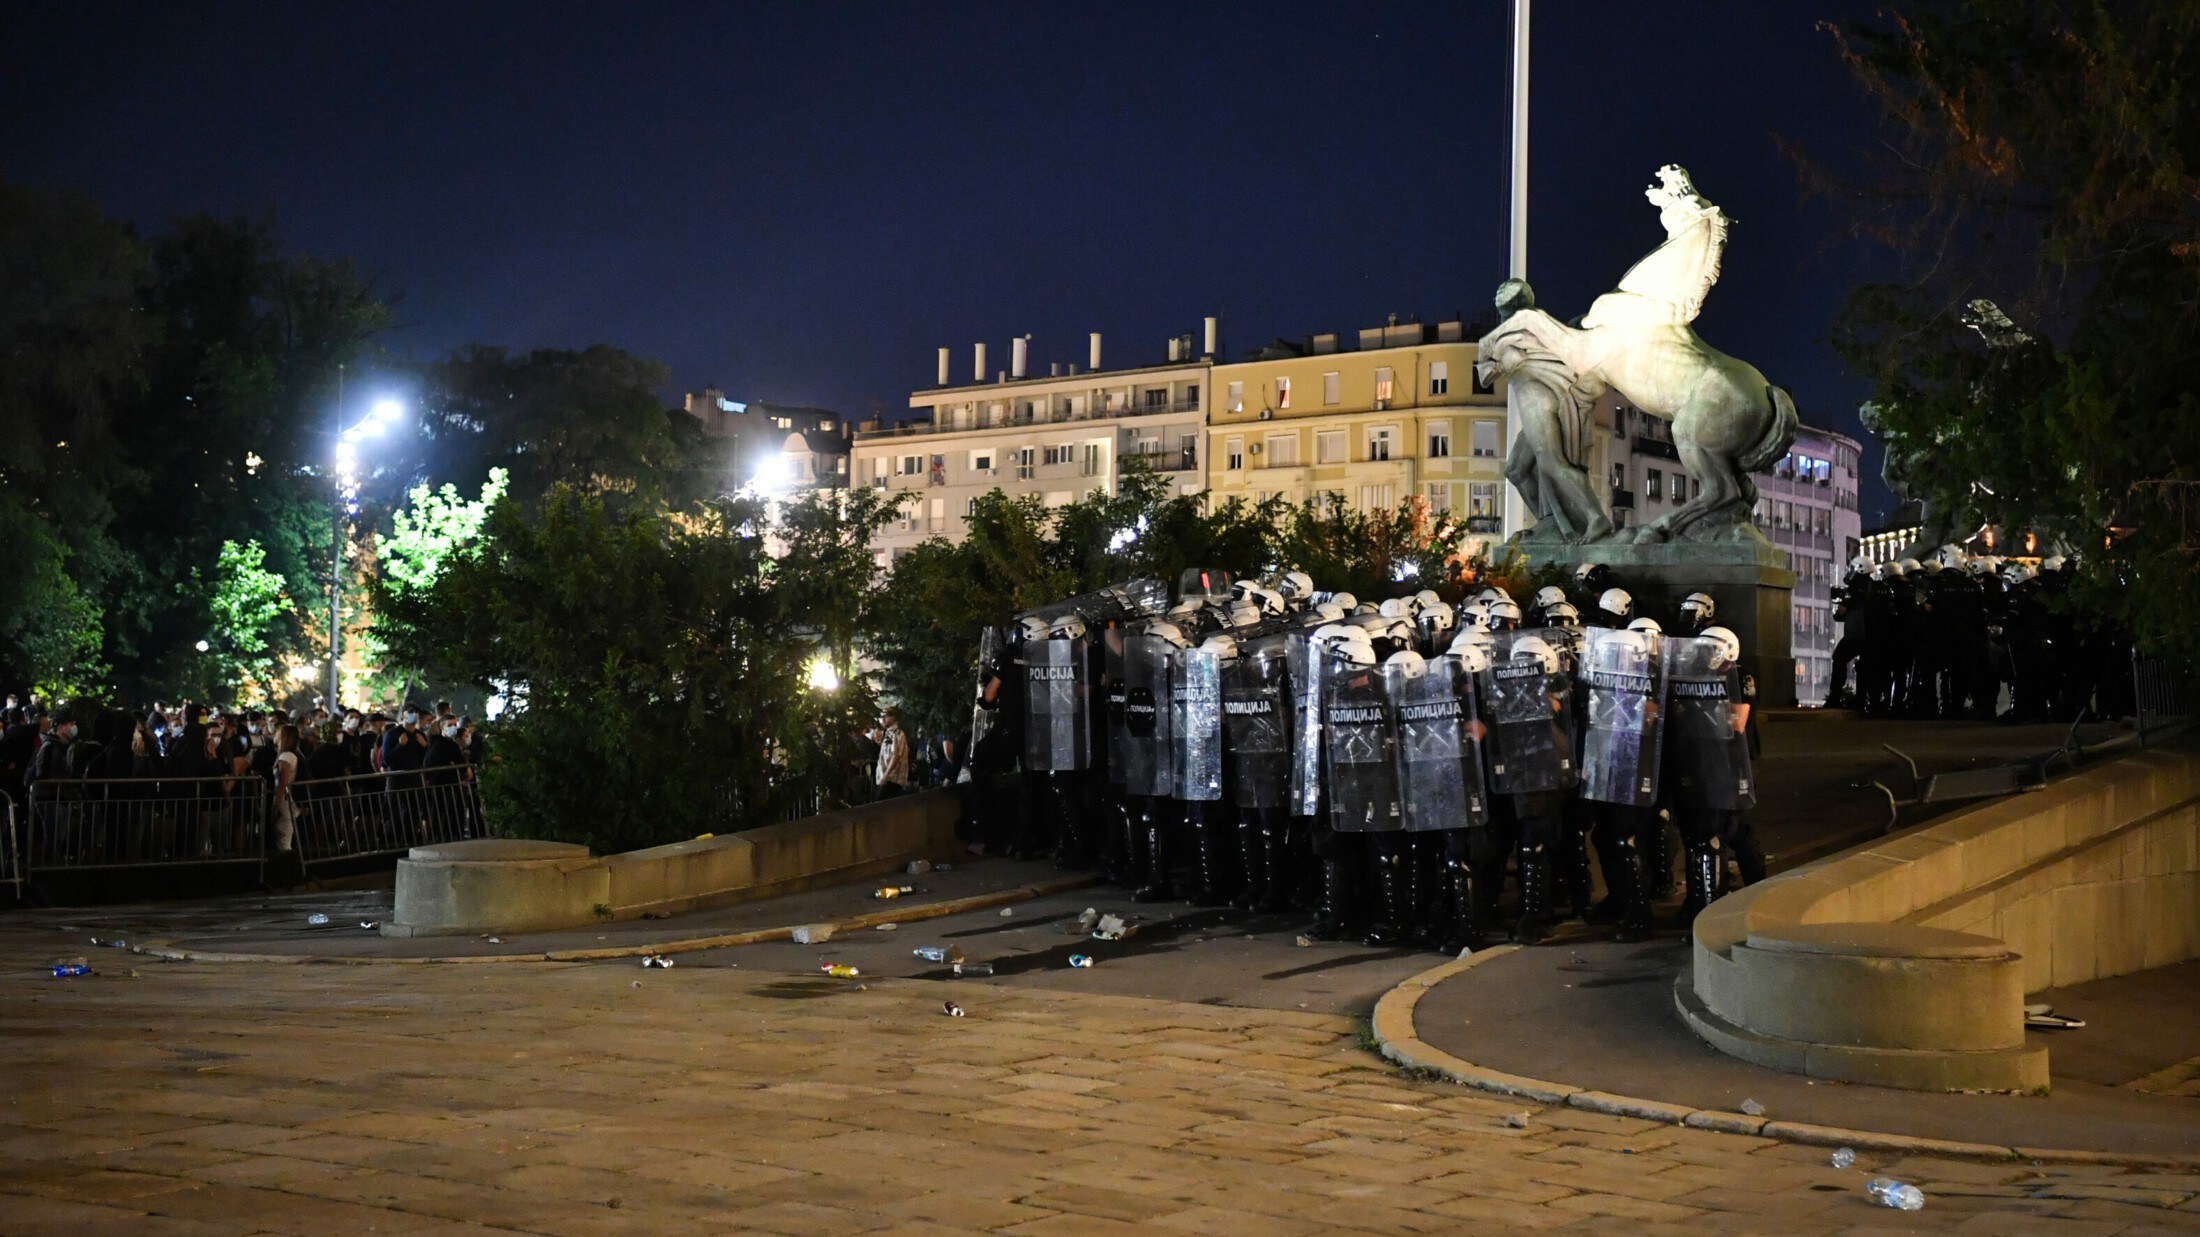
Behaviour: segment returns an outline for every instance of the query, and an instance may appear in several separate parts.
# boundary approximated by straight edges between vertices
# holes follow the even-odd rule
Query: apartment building
[[[1085,368],[1055,361],[1046,377],[1029,376],[1029,337],[1011,340],[1009,366],[988,374],[985,344],[973,348],[970,383],[950,383],[950,352],[941,349],[937,385],[911,394],[910,405],[920,417],[899,427],[866,427],[856,434],[851,467],[853,483],[907,494],[900,519],[883,530],[875,543],[882,566],[931,536],[959,540],[975,499],[997,488],[1012,496],[1037,495],[1048,507],[1067,505],[1095,489],[1113,493],[1126,457],[1137,457],[1181,493],[1198,493],[1204,485],[1202,441],[1216,327],[1209,319],[1203,353],[1188,335],[1169,340],[1165,363],[1110,371],[1101,369],[1101,337],[1091,336]]]
[[[1838,638],[1832,610],[1832,594],[1844,578],[1848,562],[1862,552],[1864,540],[1859,505],[1861,444],[1835,431],[1801,426],[1789,453],[1756,480],[1759,491],[1755,520],[1768,539],[1787,552],[1797,581],[1792,595],[1791,648],[1795,663],[1795,691],[1798,704],[1822,704],[1829,689],[1832,650]]]
[[[1412,497],[1424,498],[1433,510],[1462,514],[1471,531],[1494,542],[1503,538],[1504,398],[1474,384],[1476,337],[1459,321],[1403,324],[1394,321],[1350,336],[1322,334],[1261,349],[1250,361],[1214,365],[1212,404],[1206,431],[1208,491],[1214,501],[1279,497],[1295,503],[1321,498],[1365,511],[1392,508]]]
[[[852,438],[850,424],[842,415],[826,409],[733,400],[715,386],[685,396],[684,409],[711,433],[731,440],[729,490],[749,488],[771,493],[821,488],[838,488],[847,485]]]

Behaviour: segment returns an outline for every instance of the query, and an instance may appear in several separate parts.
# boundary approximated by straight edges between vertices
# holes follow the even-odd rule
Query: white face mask
[[[454,723],[443,727],[443,733],[445,737],[455,739],[460,732],[460,727]]]
[[[402,715],[402,723],[409,728],[418,724],[419,718],[417,713],[408,712]]]
[[[342,729],[348,732],[356,730],[359,724],[357,718],[346,717],[342,724]]]

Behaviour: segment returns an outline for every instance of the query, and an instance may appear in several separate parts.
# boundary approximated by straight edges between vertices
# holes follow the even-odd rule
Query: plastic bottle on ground
[[[1830,1165],[1837,1169],[1847,1169],[1853,1166],[1856,1157],[1853,1148],[1843,1147],[1834,1151],[1830,1158]]]
[[[1868,1182],[1867,1189],[1872,1198],[1886,1207],[1907,1211],[1918,1211],[1924,1206],[1924,1195],[1916,1186],[1881,1177]]]

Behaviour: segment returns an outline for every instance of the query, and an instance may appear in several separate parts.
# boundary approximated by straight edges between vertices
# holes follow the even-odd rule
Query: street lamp
[[[340,667],[341,661],[341,592],[343,584],[345,529],[347,519],[357,514],[359,447],[362,442],[382,436],[402,419],[404,407],[396,398],[377,399],[364,419],[348,427],[343,426],[344,406],[344,367],[340,365],[335,454],[335,475],[338,485],[338,500],[334,514],[329,615],[329,653],[326,704],[333,711],[341,707]]]

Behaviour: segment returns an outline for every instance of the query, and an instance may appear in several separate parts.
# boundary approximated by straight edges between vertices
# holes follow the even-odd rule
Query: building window
[[[1449,513],[1452,509],[1453,501],[1453,487],[1451,483],[1438,482],[1425,484],[1426,501],[1431,512],[1441,514]]]
[[[1494,517],[1499,515],[1499,484],[1494,482],[1469,482],[1468,487],[1468,513],[1470,517]]]
[[[1386,461],[1392,458],[1392,449],[1396,427],[1392,426],[1370,427],[1368,435],[1367,459],[1371,461]]]
[[[1614,462],[1611,467],[1611,487],[1614,492],[1621,491],[1627,488],[1625,465],[1621,462]]]
[[[896,470],[896,475],[905,476],[913,476],[921,474],[923,467],[923,458],[919,455],[905,455],[898,458]]]
[[[928,524],[928,530],[937,531],[945,527],[945,500],[941,498],[934,498],[929,500],[928,509],[929,513]]]
[[[1049,466],[1069,464],[1074,460],[1075,446],[1066,444],[1055,446],[1044,447],[1043,463]]]
[[[1169,400],[1167,388],[1156,388],[1145,391],[1142,396],[1144,409],[1151,411],[1164,410],[1168,407]]]
[[[965,520],[973,518],[977,515],[978,505],[978,498],[974,496],[965,500],[964,516]]]
[[[1179,466],[1185,470],[1197,469],[1198,464],[1198,449],[1199,438],[1197,434],[1185,434],[1180,439],[1180,455]]]
[[[970,459],[970,465],[973,472],[979,474],[990,475],[995,472],[995,453],[990,449],[980,451],[972,451]]]
[[[1200,388],[1198,384],[1188,384],[1184,389],[1181,406],[1188,409],[1197,408],[1200,398]]]
[[[1655,501],[1663,498],[1663,475],[1661,470],[1653,468],[1647,470],[1644,491],[1646,500]]]
[[[1242,381],[1233,381],[1227,384],[1226,410],[1233,413],[1242,412],[1244,408],[1244,402],[1243,397],[1244,385]]]
[[[1244,440],[1240,438],[1230,438],[1225,441],[1225,449],[1226,469],[1232,471],[1242,470],[1244,466]]]
[[[1346,447],[1344,431],[1340,430],[1317,431],[1316,438],[1316,465],[1340,464],[1346,462]]]
[[[1271,435],[1266,439],[1265,450],[1268,467],[1294,467],[1298,465],[1298,454],[1299,438],[1297,434]]]
[[[1474,458],[1496,458],[1499,452],[1500,423],[1495,420],[1484,419],[1473,422],[1471,429],[1471,453]]]
[[[1142,457],[1152,457],[1160,454],[1160,441],[1158,437],[1143,437],[1136,440],[1135,447],[1136,454]]]
[[[1031,447],[1018,448],[1014,453],[1017,478],[1021,480],[1031,480],[1035,474],[1036,451]]]
[[[1394,370],[1389,367],[1378,367],[1376,371],[1375,384],[1375,400],[1380,404],[1386,404],[1394,398]]]
[[[1291,407],[1291,379],[1287,377],[1277,377],[1276,382],[1276,406],[1280,409],[1287,409]]]
[[[1101,473],[1105,447],[1103,443],[1089,441],[1083,448],[1083,473],[1087,476],[1095,476]]]
[[[1689,478],[1684,474],[1676,473],[1673,478],[1672,501],[1676,506],[1685,502],[1688,496],[1689,484]]]
[[[1429,392],[1433,397],[1448,394],[1448,361],[1435,361],[1430,363],[1429,376]]]
[[[1322,401],[1325,406],[1331,406],[1339,404],[1341,400],[1341,375],[1336,370],[1323,373],[1323,396]]]
[[[1394,506],[1393,487],[1387,484],[1377,484],[1360,486],[1360,510],[1367,512],[1382,512],[1390,510]]]
[[[1451,454],[1450,425],[1448,421],[1431,422],[1428,427],[1428,442],[1427,457],[1433,459],[1449,458]]]

